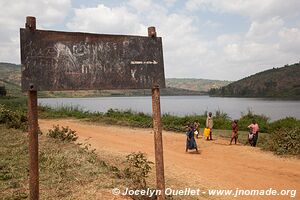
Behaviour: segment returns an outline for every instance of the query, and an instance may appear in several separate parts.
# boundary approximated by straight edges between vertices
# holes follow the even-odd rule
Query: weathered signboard
[[[151,88],[155,85],[159,85],[161,89],[165,87],[164,66],[163,62],[162,41],[160,37],[150,37],[134,36],[81,33],[52,31],[20,29],[21,47],[22,81],[22,91],[32,90],[41,91],[69,90],[120,89],[140,89]]]
[[[39,180],[38,119],[37,90],[67,90],[112,89],[127,89],[152,88],[153,125],[155,146],[155,156],[157,183],[157,189],[163,192],[156,199],[164,200],[165,183],[164,178],[163,149],[160,104],[160,87],[165,87],[165,82],[163,61],[162,44],[161,38],[156,37],[155,27],[148,27],[148,37],[113,35],[104,35],[84,33],[77,33],[36,30],[36,18],[32,16],[27,16],[25,25],[26,29],[20,29],[21,41],[22,86],[22,90],[28,92],[28,125],[29,147],[29,198],[39,200]]]

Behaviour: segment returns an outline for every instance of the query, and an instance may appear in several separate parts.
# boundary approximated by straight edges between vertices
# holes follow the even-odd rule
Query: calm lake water
[[[269,117],[272,121],[290,116],[300,119],[300,101],[275,100],[254,98],[230,98],[202,96],[161,96],[161,109],[162,113],[167,113],[180,116],[198,114],[202,114],[206,111],[210,111],[214,113],[219,110],[228,114],[233,119],[240,118],[242,112],[246,113],[249,109],[257,114],[263,114]],[[111,108],[113,109],[126,110],[130,109],[134,111],[148,113],[149,115],[152,111],[151,96],[145,97],[109,97],[87,98],[41,98],[38,100],[40,105],[47,105],[51,107],[70,106],[77,106],[84,110],[94,112],[98,111],[101,112],[105,112]]]

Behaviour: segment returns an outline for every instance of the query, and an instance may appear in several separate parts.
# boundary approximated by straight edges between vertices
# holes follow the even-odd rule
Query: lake
[[[269,117],[272,121],[290,116],[300,119],[300,101],[286,100],[279,100],[255,98],[228,98],[220,97],[198,96],[161,96],[161,112],[179,116],[198,114],[202,114],[206,111],[210,111],[214,113],[219,110],[228,114],[233,119],[239,119],[242,113],[246,113],[249,109],[257,114],[263,114]],[[152,111],[152,104],[151,96],[144,96],[140,97],[107,97],[85,98],[39,98],[39,105],[47,105],[51,107],[72,106],[77,106],[85,111],[98,112],[105,112],[110,108],[114,109],[125,110],[131,109],[133,111],[142,112],[150,114]]]

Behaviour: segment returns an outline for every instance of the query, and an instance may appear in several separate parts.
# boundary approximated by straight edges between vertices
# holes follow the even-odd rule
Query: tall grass
[[[100,156],[83,144],[76,144],[72,142],[67,142],[42,135],[39,135],[39,171],[40,199],[60,199],[64,200],[71,199],[96,199],[103,195],[102,191],[109,190],[115,187],[124,188],[127,184],[127,178],[116,175],[118,168],[108,163],[112,162],[116,158],[112,157],[103,159],[103,156]],[[0,192],[0,199],[29,199],[28,180],[28,138],[26,134],[16,129],[8,129],[4,126],[0,124]],[[124,164],[121,159],[115,163],[118,167]]]
[[[268,132],[273,132],[279,129],[283,128],[287,129],[291,129],[295,128],[300,127],[300,120],[295,119],[297,118],[290,117],[286,117],[286,118],[275,121],[269,124],[269,127]]]
[[[85,111],[81,108],[78,106],[61,106],[56,108],[52,108],[48,106],[39,106],[39,114],[41,118],[61,118],[72,117],[80,119],[84,118],[95,117],[93,116],[103,115],[100,113],[94,113],[86,111]]]
[[[4,105],[7,108],[13,110],[20,110],[24,111],[27,110],[27,101],[26,97],[17,97],[19,98],[13,97],[1,97],[0,100],[0,104]]]

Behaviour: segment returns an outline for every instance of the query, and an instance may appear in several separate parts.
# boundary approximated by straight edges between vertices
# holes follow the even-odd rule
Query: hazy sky
[[[0,61],[5,62],[20,63],[19,27],[24,27],[26,16],[35,16],[37,20],[37,28],[57,30],[117,34],[147,35],[147,27],[156,26],[157,34],[163,38],[165,73],[167,78],[200,78],[226,80],[236,80],[260,71],[274,67],[280,67],[286,64],[292,64],[300,61],[300,0],[170,0],[130,0],[126,1],[108,0],[72,0],[0,0]]]

